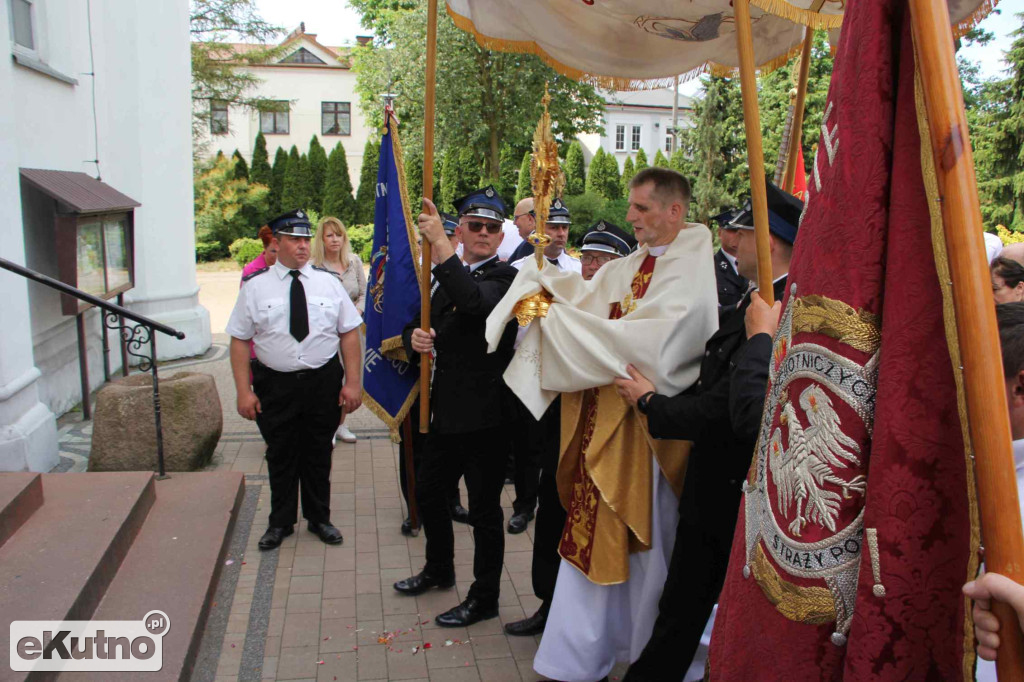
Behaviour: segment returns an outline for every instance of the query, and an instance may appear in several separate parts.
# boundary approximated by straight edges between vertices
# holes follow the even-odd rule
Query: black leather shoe
[[[410,518],[403,519],[400,529],[402,534],[406,536],[413,536],[413,531]]]
[[[484,620],[498,616],[498,607],[496,603],[485,607],[477,598],[470,597],[457,606],[437,616],[434,622],[440,627],[465,627]]]
[[[459,503],[451,508],[451,516],[453,521],[464,524],[469,524],[469,511]]]
[[[259,541],[258,546],[260,550],[269,550],[274,549],[280,546],[284,538],[293,534],[293,526],[286,527],[272,527],[268,528]]]
[[[418,595],[434,587],[441,589],[449,588],[455,585],[455,574],[453,569],[443,572],[433,573],[424,568],[420,573],[409,578],[394,583],[394,589],[401,593],[413,596]]]
[[[521,620],[509,623],[504,626],[505,633],[512,636],[533,636],[543,633],[546,624],[547,616],[538,611],[531,616]]]
[[[342,544],[343,537],[340,531],[335,527],[329,523],[324,523],[308,522],[308,530],[318,536],[324,543],[332,545]]]
[[[534,517],[534,511],[528,512],[521,512],[513,515],[508,524],[507,529],[510,534],[518,534],[524,532],[527,528],[529,523]]]

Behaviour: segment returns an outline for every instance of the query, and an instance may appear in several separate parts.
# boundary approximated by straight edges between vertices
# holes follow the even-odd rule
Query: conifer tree
[[[635,171],[638,172],[643,169],[649,167],[649,164],[645,150],[641,147],[637,152],[636,159],[634,165]]]
[[[297,147],[293,145],[289,152],[283,186],[281,204],[282,212],[298,209],[308,210],[308,162],[304,163],[303,158],[299,153]]]
[[[621,195],[620,180],[617,163],[613,155],[608,154],[600,148],[592,159],[587,180],[586,191],[599,194],[607,199],[618,199]]]
[[[564,168],[566,182],[565,189],[565,195],[575,195],[582,194],[585,190],[586,179],[584,158],[582,146],[578,140],[574,140],[569,146],[566,156]]]
[[[271,176],[270,193],[268,202],[269,206],[269,214],[268,219],[276,216],[282,213],[282,197],[284,185],[284,180],[287,169],[289,157],[287,152],[281,147],[278,147],[275,155],[275,159],[271,171]]]
[[[356,210],[356,204],[354,199],[345,150],[340,140],[330,154],[327,160],[323,192],[322,216],[335,216],[347,226],[355,224]]]
[[[520,165],[516,195],[516,203],[527,197],[532,196],[531,163],[531,151],[526,151]]]
[[[656,152],[653,165],[656,167],[670,168],[668,160],[664,155],[660,147]]]
[[[261,131],[256,136],[249,173],[250,182],[262,184],[268,187],[271,185],[271,171],[265,137]]]
[[[234,175],[235,179],[243,179],[249,182],[250,178],[248,166],[238,150],[237,149],[232,153],[232,158],[234,165]]]
[[[373,224],[374,220],[375,204],[376,195],[375,191],[377,179],[379,159],[379,142],[369,139],[364,149],[359,185],[356,196],[356,214],[355,223],[360,224]]]
[[[621,178],[621,192],[622,196],[628,196],[629,188],[629,184],[636,173],[633,161],[631,156],[627,156],[625,161]]]
[[[310,179],[310,188],[309,207],[321,212],[324,202],[324,190],[328,158],[315,133],[311,138],[308,156]]]

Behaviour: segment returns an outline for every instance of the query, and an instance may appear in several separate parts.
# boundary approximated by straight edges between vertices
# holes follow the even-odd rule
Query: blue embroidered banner
[[[363,366],[364,402],[395,434],[416,396],[419,374],[407,361],[402,343],[402,332],[420,310],[419,255],[406,194],[401,147],[398,137],[396,119],[388,115],[388,128],[382,138],[379,154],[379,164],[375,196],[374,236],[365,310],[366,344]]]

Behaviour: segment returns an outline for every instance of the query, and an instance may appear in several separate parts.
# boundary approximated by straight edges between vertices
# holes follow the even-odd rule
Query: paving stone
[[[318,661],[320,660],[318,647],[314,646],[282,648],[278,658],[277,673],[277,680],[291,680],[309,678],[313,678],[317,675]]]

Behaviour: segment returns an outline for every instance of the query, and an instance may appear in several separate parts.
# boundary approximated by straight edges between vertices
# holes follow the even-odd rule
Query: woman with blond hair
[[[312,241],[312,261],[314,266],[328,269],[338,274],[346,291],[360,314],[364,312],[366,292],[366,283],[363,264],[358,254],[352,251],[345,226],[338,218],[327,216],[320,220],[316,234]],[[336,437],[347,443],[354,443],[358,438],[342,422],[337,429]]]

